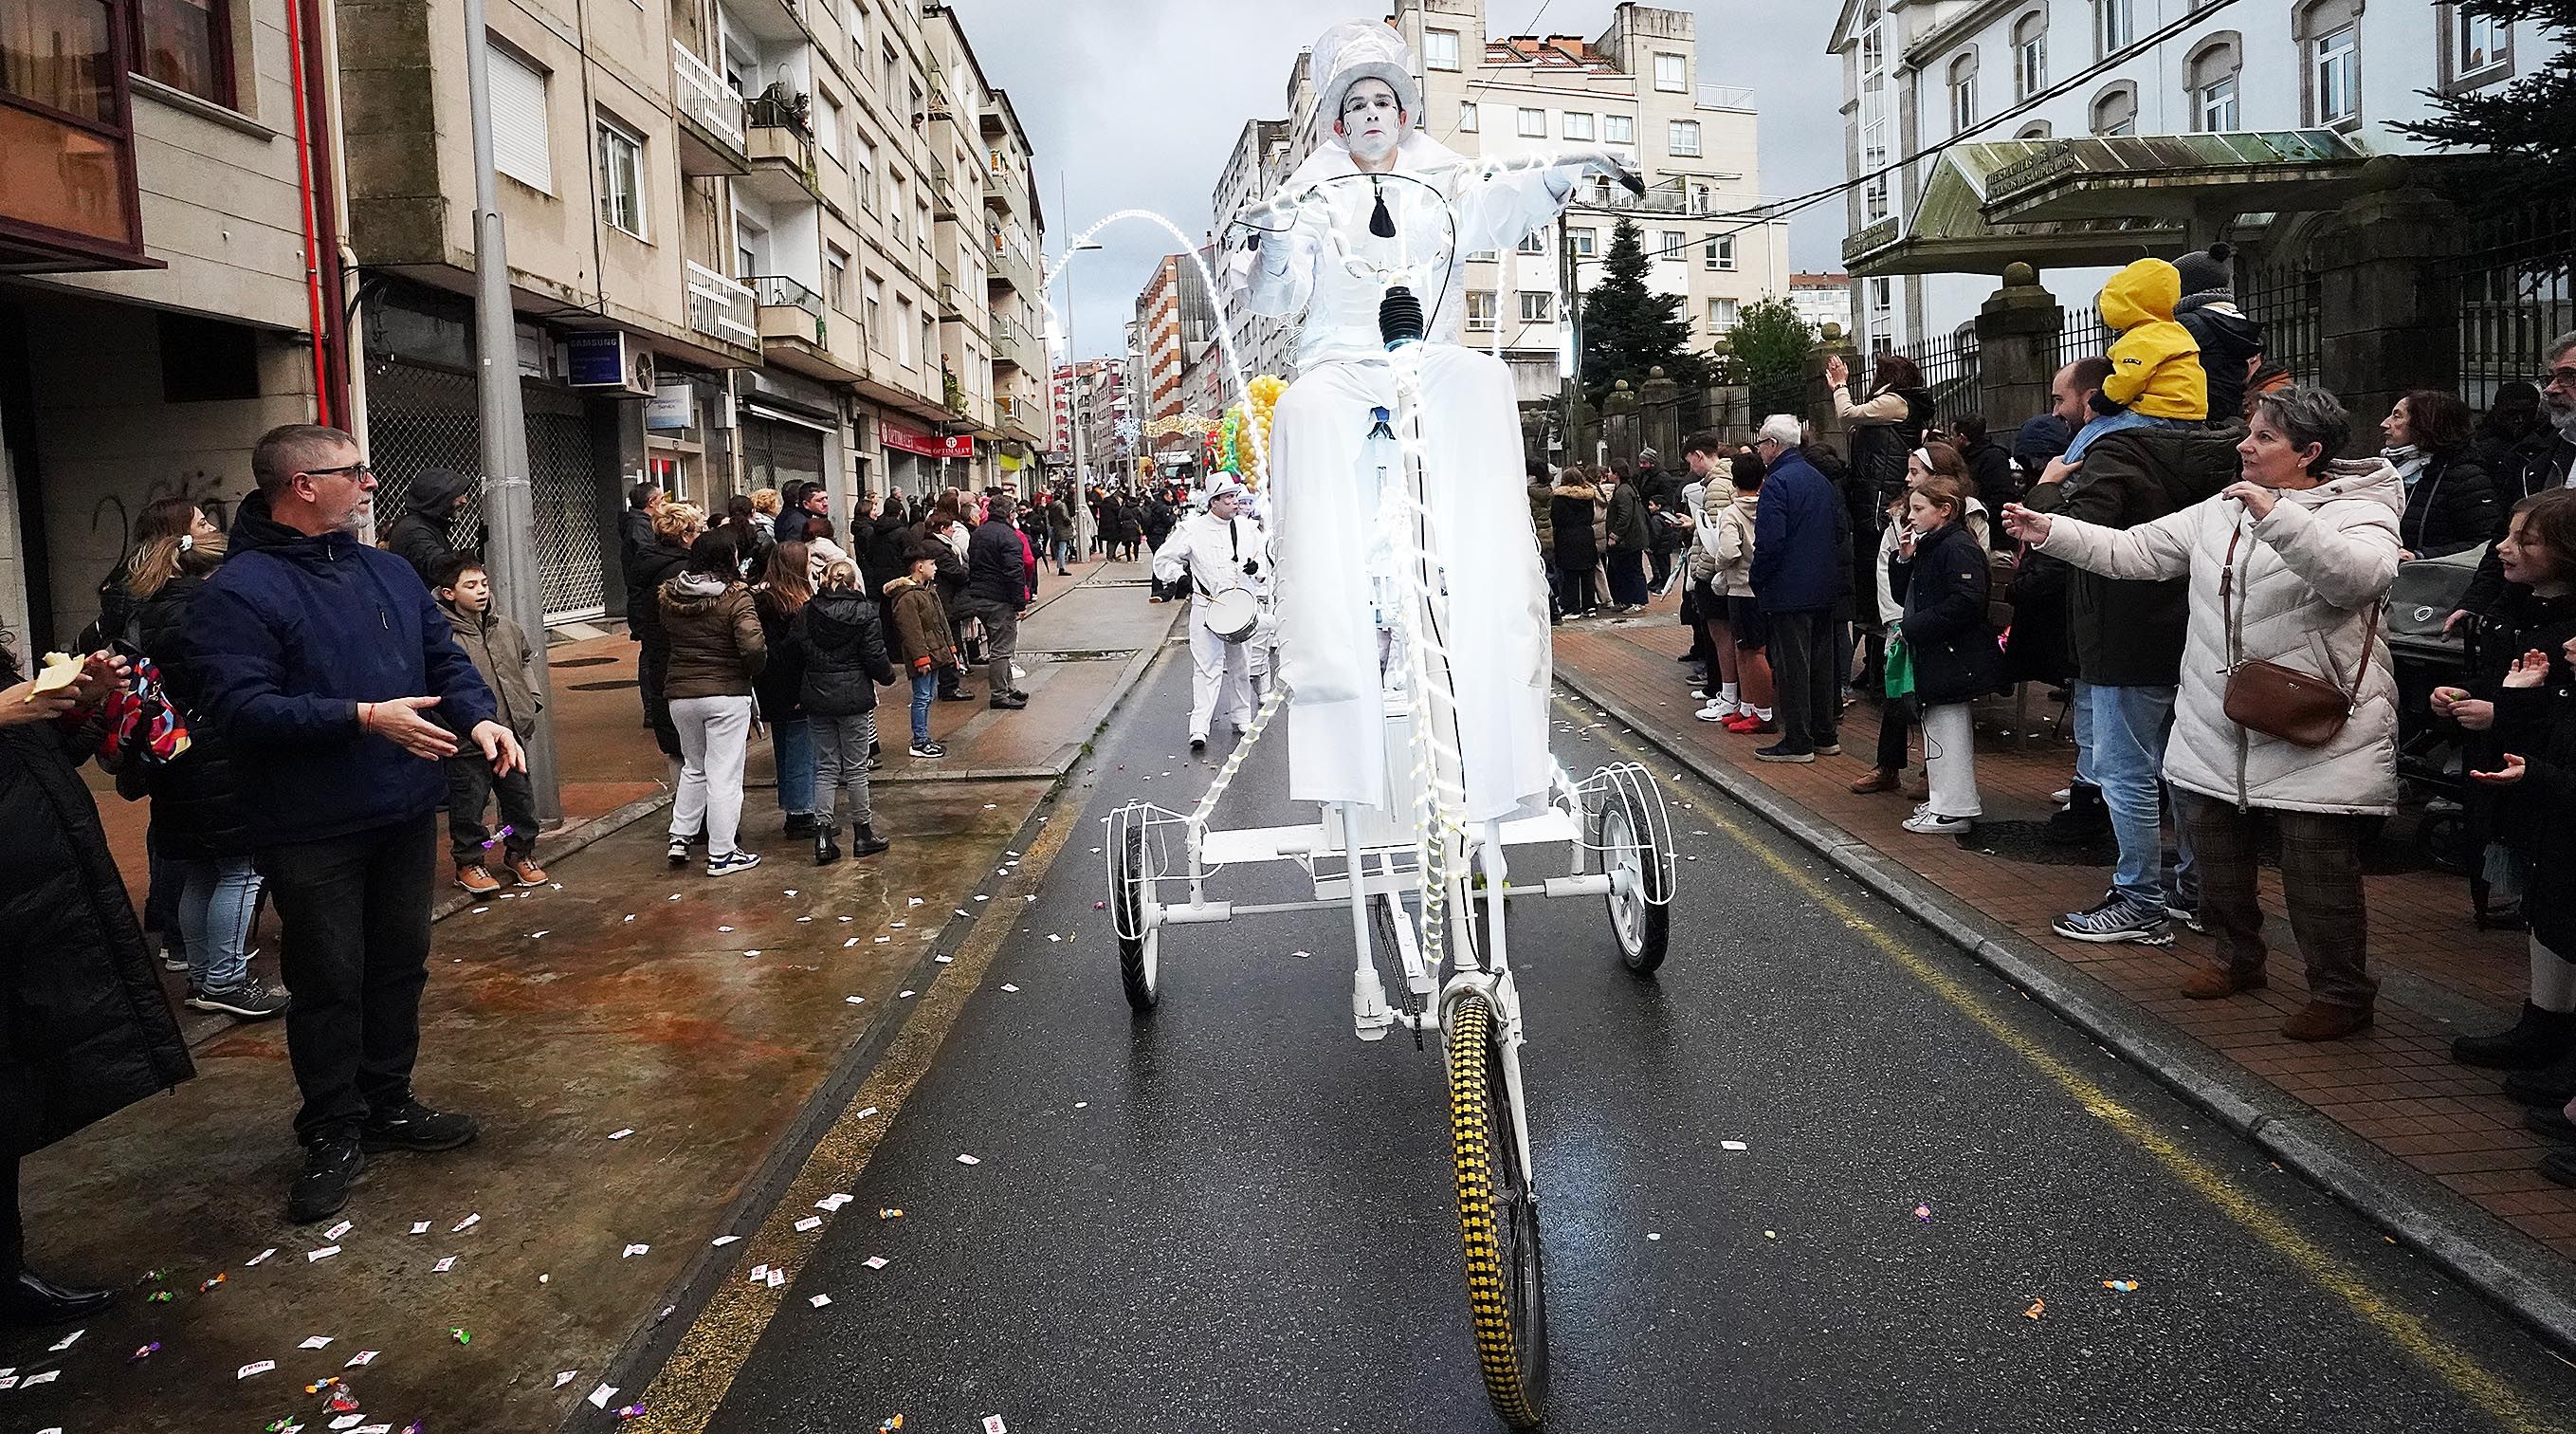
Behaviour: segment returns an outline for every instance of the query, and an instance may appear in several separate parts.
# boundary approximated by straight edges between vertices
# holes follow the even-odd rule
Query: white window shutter
[[[495,170],[551,194],[554,184],[547,114],[547,77],[505,47],[487,43]]]

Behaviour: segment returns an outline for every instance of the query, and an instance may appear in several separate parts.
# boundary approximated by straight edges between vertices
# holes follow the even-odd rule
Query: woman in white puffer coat
[[[2335,397],[2319,389],[2292,386],[2261,398],[2240,451],[2244,478],[2208,501],[2124,531],[2008,506],[2004,516],[2012,535],[2085,570],[2124,580],[2190,579],[2190,612],[2181,683],[2163,771],[2193,842],[2202,877],[2203,915],[2218,944],[2219,966],[2196,974],[2181,990],[2189,998],[2214,999],[2265,986],[2265,956],[2257,891],[2258,815],[2279,826],[2283,887],[2308,976],[2310,1002],[2282,1028],[2290,1039],[2329,1041],[2369,1026],[2377,983],[2368,973],[2360,848],[2373,822],[2395,809],[2396,687],[2386,647],[2378,638],[2379,611],[2400,563],[2401,482],[2385,460],[2336,461],[2349,436],[2349,418]],[[2324,678],[2355,698],[2348,722],[2323,745],[2307,746],[2243,727],[2224,712],[2229,670],[2238,661],[2267,661]]]

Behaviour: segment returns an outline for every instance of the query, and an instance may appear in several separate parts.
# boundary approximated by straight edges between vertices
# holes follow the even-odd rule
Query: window
[[[229,0],[140,0],[135,14],[135,53],[129,67],[134,73],[230,108],[234,103]]]
[[[2094,0],[2094,25],[2097,57],[2107,58],[2136,42],[2135,0]]]
[[[1518,294],[1520,319],[1524,324],[1551,322],[1553,318],[1553,306],[1554,294],[1549,291],[1525,291]]]
[[[2232,31],[2210,38],[2191,54],[2186,64],[2186,79],[2192,104],[2192,125],[2197,132],[2224,133],[2240,129],[2238,95],[2241,49],[2238,37]]]
[[[1478,106],[1473,102],[1461,102],[1457,129],[1461,132],[1478,132],[1479,126]]]
[[[897,343],[896,358],[902,367],[914,366],[914,342],[915,322],[913,314],[914,306],[909,298],[899,296],[897,300],[898,318],[895,330]]]
[[[1467,294],[1466,327],[1471,330],[1494,330],[1497,326],[1497,293],[1490,290],[1470,290]]]
[[[842,156],[842,108],[838,102],[827,94],[818,94],[814,117],[815,136],[819,147],[825,155],[837,160]]]
[[[922,317],[921,326],[922,351],[926,359],[936,358],[939,354],[936,318],[931,312],[925,312]]]
[[[1948,73],[1949,114],[1953,133],[1963,132],[1974,127],[1978,114],[1977,91],[1977,62],[1975,52],[1971,51],[1954,59]]]
[[[1625,115],[1611,115],[1604,118],[1603,142],[1614,144],[1634,144],[1633,118]]]
[[[873,145],[864,137],[854,133],[851,138],[851,165],[859,202],[864,211],[874,213],[876,206],[875,152]]]
[[[1569,140],[1591,140],[1594,136],[1594,114],[1580,112],[1565,112],[1561,119],[1561,133],[1563,138]]]
[[[847,312],[846,284],[847,254],[836,246],[827,246],[825,269],[825,300],[835,312]]]
[[[934,230],[927,201],[916,199],[914,209],[916,226],[915,230],[920,246],[926,250],[932,247]]]
[[[887,219],[890,232],[898,242],[905,240],[904,221],[910,207],[906,180],[899,174],[891,176],[891,198],[888,208]]]
[[[889,99],[898,92],[898,88],[902,81],[899,55],[891,43],[887,42],[881,47],[882,73],[881,93]]]
[[[1707,305],[1707,325],[1713,334],[1722,334],[1732,329],[1738,321],[1739,301],[1733,298],[1711,298]]]
[[[2105,87],[2093,100],[2089,112],[2089,129],[2096,136],[2119,136],[2136,134],[2138,95],[2134,84],[2122,82]]]
[[[1459,34],[1455,31],[1426,29],[1424,33],[1424,64],[1428,70],[1457,71],[1461,68]]]
[[[1690,239],[1687,231],[1669,230],[1661,232],[1658,251],[1651,257],[1686,262]]]
[[[1736,267],[1735,238],[1730,234],[1714,234],[1707,239],[1703,247],[1703,268],[1713,271],[1733,271]]]
[[[882,281],[878,276],[871,274],[864,279],[864,320],[870,347],[882,352],[884,337],[882,314]]]
[[[2016,22],[2013,32],[2016,98],[2025,98],[2047,87],[2047,49],[2046,42],[2047,12],[2043,9],[2030,12]]]
[[[1869,306],[1868,321],[1873,354],[1891,352],[1894,346],[1892,281],[1885,277],[1874,277],[1869,280],[1868,293]]]
[[[1468,262],[1499,262],[1499,251],[1493,250],[1469,251],[1465,257]]]
[[[1522,236],[1516,247],[1516,253],[1523,255],[1544,255],[1548,253],[1548,234],[1544,228]]]
[[[763,257],[767,249],[767,230],[738,209],[734,216],[736,263],[736,278],[746,281],[765,272]]]
[[[2456,88],[2472,88],[2509,75],[2513,70],[2511,44],[2512,22],[2486,15],[2469,13],[2464,5],[2453,5],[2445,32],[2447,81]]]
[[[1658,52],[1654,58],[1654,84],[1657,91],[1678,93],[1687,91],[1687,64],[1685,55]]]
[[[598,121],[600,200],[603,219],[611,226],[640,239],[645,237],[643,138],[603,114]]]
[[[495,170],[543,192],[553,193],[550,140],[547,125],[547,75],[499,43],[487,43]]]
[[[1698,157],[1701,153],[1700,125],[1695,121],[1674,120],[1668,122],[1667,143],[1668,152],[1675,157]]]
[[[1546,110],[1524,107],[1516,109],[1517,133],[1523,137],[1543,138],[1547,135]]]
[[[867,32],[869,13],[864,0],[852,5],[849,17],[849,40],[854,72],[864,72],[867,49]]]
[[[2032,141],[2050,139],[2053,133],[2050,122],[2043,120],[2030,122],[2017,130],[2014,137],[2019,140]]]
[[[2357,26],[2345,25],[2320,36],[2313,44],[2312,52],[2315,122],[2328,125],[2359,116]]]
[[[1590,227],[1570,227],[1567,232],[1576,258],[1593,258],[1597,251],[1597,230]]]

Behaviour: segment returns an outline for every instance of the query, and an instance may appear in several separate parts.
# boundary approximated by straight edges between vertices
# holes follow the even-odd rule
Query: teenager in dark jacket
[[[2503,535],[2511,506],[2475,453],[2472,415],[2466,404],[2452,394],[2430,389],[2411,392],[2398,400],[2380,426],[2386,442],[2381,454],[2396,468],[2406,491],[2406,507],[2400,523],[2401,541],[2407,560],[2447,556],[2491,543]]]
[[[74,766],[92,742],[73,726],[113,689],[117,677],[103,654],[87,663],[76,686],[40,695],[22,676],[13,648],[0,642],[0,926],[9,936],[0,946],[0,1321],[16,1324],[62,1324],[92,1315],[113,1300],[113,1291],[58,1285],[26,1267],[20,1208],[20,1161],[104,1117],[188,1079],[193,1068],[106,840],[95,800]]]
[[[795,638],[794,620],[813,594],[811,549],[804,541],[792,540],[775,544],[751,594],[767,647],[767,657],[753,684],[760,716],[771,732],[777,798],[787,836],[812,835],[816,827],[815,788],[817,769],[813,724],[801,701],[805,653]]]
[[[682,570],[691,544],[705,531],[704,514],[693,504],[666,500],[655,507],[652,539],[642,547],[626,570],[628,631],[639,642],[638,679],[647,725],[655,732],[657,746],[666,758],[677,763],[683,754],[669,712],[665,688],[670,647],[661,624],[659,592],[662,585]]]
[[[878,741],[875,717],[876,685],[892,685],[899,677],[888,653],[878,609],[859,589],[856,567],[843,561],[827,569],[822,589],[798,612],[794,638],[804,654],[801,701],[813,729],[817,760],[816,865],[831,864],[842,857],[836,839],[842,793],[847,793],[852,833],[850,856],[864,858],[884,851],[891,844],[874,832],[867,774],[870,755]]]
[[[2173,309],[2175,320],[2184,326],[2198,346],[2206,381],[2209,421],[2222,423],[2238,420],[2244,412],[2245,392],[2253,364],[2266,351],[2262,326],[2237,308],[2232,288],[2232,246],[2221,242],[2175,259],[2181,293]]]
[[[1995,690],[2000,680],[2000,653],[1987,614],[1988,568],[1986,553],[1966,527],[1966,497],[1956,480],[1935,474],[1915,488],[1907,503],[1908,529],[1890,566],[1890,584],[1905,595],[1900,629],[1914,672],[1914,693],[1921,707],[1930,798],[1903,826],[1921,834],[1965,833],[1983,813],[1974,770],[1972,701]]]
[[[135,601],[129,629],[137,647],[158,667],[168,697],[190,724],[191,744],[176,759],[143,769],[152,807],[152,842],[157,859],[169,865],[180,886],[175,915],[188,957],[188,1005],[256,1021],[284,1013],[288,998],[251,974],[246,958],[261,885],[231,760],[220,732],[190,716],[202,703],[204,676],[187,632],[191,610],[227,551],[222,534],[188,534],[151,542],[134,555],[128,584]]]
[[[2023,485],[2018,480],[2012,455],[1990,437],[1985,419],[1969,414],[1958,421],[1959,452],[1968,469],[1974,485],[1972,496],[1980,500],[1989,512],[1999,512],[2005,504],[2019,501]]]
[[[405,509],[385,533],[383,546],[409,563],[425,585],[433,580],[447,559],[457,553],[452,537],[452,524],[473,491],[474,480],[449,468],[434,467],[421,470],[406,492]]]

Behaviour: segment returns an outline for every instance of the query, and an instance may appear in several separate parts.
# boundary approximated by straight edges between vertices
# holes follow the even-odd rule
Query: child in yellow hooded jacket
[[[2067,463],[2078,463],[2091,442],[2106,433],[2134,427],[2194,425],[2208,419],[2208,384],[2195,337],[2173,315],[2182,292],[2180,271],[2169,261],[2151,258],[2136,261],[2114,275],[2101,290],[2098,307],[2104,324],[2121,334],[2108,353],[2113,369],[2092,401],[2096,417],[2080,431],[2064,458]]]

